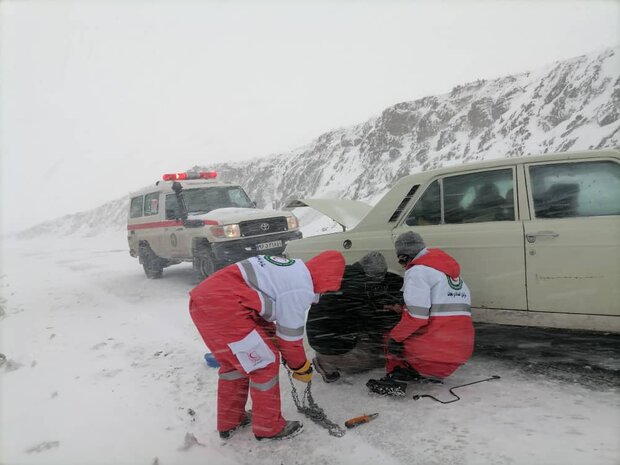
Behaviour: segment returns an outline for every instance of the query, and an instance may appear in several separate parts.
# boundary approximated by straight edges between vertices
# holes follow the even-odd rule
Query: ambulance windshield
[[[250,199],[242,188],[238,186],[228,186],[224,187],[214,187],[194,189],[183,189],[183,197],[189,214],[193,214],[206,213],[219,208],[253,208],[254,204]],[[166,197],[166,213],[170,212],[170,216],[174,217],[174,212],[178,212],[178,202],[175,194],[168,194]]]

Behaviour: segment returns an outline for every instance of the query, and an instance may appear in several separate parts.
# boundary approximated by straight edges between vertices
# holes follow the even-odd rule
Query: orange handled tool
[[[345,426],[348,428],[353,428],[360,425],[368,422],[378,417],[379,413],[374,413],[372,414],[366,414],[350,419],[345,422]]]

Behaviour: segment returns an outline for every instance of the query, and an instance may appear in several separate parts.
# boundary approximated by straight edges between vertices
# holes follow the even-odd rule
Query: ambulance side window
[[[173,194],[168,194],[165,198],[165,207],[166,219],[170,220],[177,219],[181,217],[177,197]]]
[[[143,196],[139,196],[131,199],[130,208],[130,218],[135,218],[143,216],[143,202],[144,198]]]
[[[156,215],[159,210],[159,206],[158,202],[159,198],[159,192],[151,193],[145,196],[144,207],[144,216]]]

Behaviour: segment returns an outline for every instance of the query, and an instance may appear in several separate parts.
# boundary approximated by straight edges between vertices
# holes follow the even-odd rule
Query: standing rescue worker
[[[304,263],[300,260],[264,255],[253,257],[228,266],[210,276],[190,292],[190,314],[204,341],[220,364],[218,386],[217,427],[221,438],[228,439],[237,428],[251,424],[256,439],[281,439],[295,436],[302,431],[303,425],[297,421],[285,421],[281,414],[279,379],[280,355],[297,380],[308,383],[312,376],[312,368],[303,348],[304,325],[310,304],[318,302],[320,293],[336,291],[340,288],[345,265],[344,256],[336,251],[326,251]],[[252,413],[244,411],[249,391],[252,399]]]
[[[460,266],[452,257],[439,249],[427,249],[421,236],[413,232],[407,232],[396,238],[395,247],[399,263],[406,269],[403,288],[404,305],[400,321],[389,333],[386,350],[386,376],[378,380],[368,380],[367,387],[373,392],[380,394],[404,395],[407,382],[427,379],[440,381],[451,374],[468,360],[473,352],[474,330],[471,318],[471,298],[469,289],[460,276]]]

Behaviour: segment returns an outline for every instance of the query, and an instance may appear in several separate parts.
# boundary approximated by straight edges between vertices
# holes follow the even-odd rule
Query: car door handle
[[[527,233],[526,236],[527,241],[531,243],[535,242],[537,237],[549,237],[554,238],[559,237],[559,234],[555,232],[551,231],[538,231],[540,232],[532,233]]]

